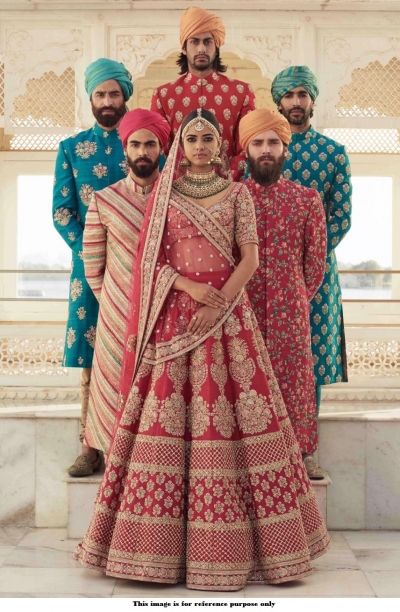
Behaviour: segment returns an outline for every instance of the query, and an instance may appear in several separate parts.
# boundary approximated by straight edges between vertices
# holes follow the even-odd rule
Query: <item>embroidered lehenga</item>
[[[236,591],[248,581],[278,583],[305,577],[312,572],[310,560],[324,553],[330,542],[283,403],[256,320],[245,292],[241,292],[222,312],[211,328],[200,338],[187,333],[188,323],[201,306],[186,293],[172,289],[178,274],[220,289],[234,271],[233,246],[257,241],[254,207],[246,186],[237,184],[209,210],[177,192],[172,185],[179,141],[178,135],[145,216],[138,252],[121,385],[119,413],[104,476],[89,529],[74,555],[86,566],[117,577],[167,583],[185,582],[189,589]]]

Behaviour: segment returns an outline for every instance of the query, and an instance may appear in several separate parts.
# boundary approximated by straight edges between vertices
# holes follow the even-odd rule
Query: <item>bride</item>
[[[153,197],[148,206],[139,244],[128,323],[118,416],[105,472],[88,532],[74,554],[85,566],[121,578],[168,583],[186,582],[188,589],[232,591],[241,589],[249,580],[273,584],[303,578],[312,572],[310,560],[324,553],[329,545],[329,539],[252,310],[244,288],[258,266],[256,221],[253,204],[246,186],[220,177],[211,166],[218,165],[221,140],[219,125],[211,112],[201,110],[188,114],[178,132]],[[240,263],[235,266],[234,249],[240,250]]]

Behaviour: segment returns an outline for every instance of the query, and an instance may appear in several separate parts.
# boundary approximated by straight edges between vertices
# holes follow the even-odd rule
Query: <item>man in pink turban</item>
[[[99,314],[91,380],[88,414],[84,441],[90,447],[107,453],[114,424],[117,402],[130,283],[132,270],[134,266],[137,243],[147,203],[158,177],[160,157],[170,137],[170,128],[168,122],[158,114],[144,109],[136,109],[125,114],[119,126],[119,132],[129,168],[129,175],[115,184],[93,194],[87,215],[83,243],[83,256],[86,278],[99,303]]]
[[[221,155],[224,173],[232,172],[234,180],[238,180],[243,176],[246,165],[244,153],[238,139],[238,125],[242,117],[255,108],[255,97],[250,85],[244,82],[229,78],[223,74],[228,69],[220,60],[220,49],[225,41],[225,29],[220,17],[202,8],[190,7],[183,13],[180,24],[180,42],[182,51],[177,62],[181,69],[180,76],[175,82],[162,85],[155,90],[151,102],[151,109],[167,119],[170,124],[174,137],[184,117],[191,111],[203,108],[213,112],[220,125],[222,138]]]
[[[325,215],[319,194],[315,190],[298,185],[282,177],[281,172],[292,136],[289,123],[283,115],[266,109],[252,111],[242,119],[239,128],[240,140],[248,158],[250,177],[245,182],[252,196],[256,212],[259,243],[259,266],[246,288],[268,350],[272,365],[310,478],[316,478],[315,474],[310,474],[308,468],[309,458],[317,448],[317,415],[309,314],[310,301],[317,291],[325,272],[325,263],[327,239]]]

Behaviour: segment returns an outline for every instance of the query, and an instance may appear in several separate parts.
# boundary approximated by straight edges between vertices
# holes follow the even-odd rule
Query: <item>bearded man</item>
[[[85,444],[107,453],[113,429],[117,407],[126,319],[128,308],[128,298],[138,239],[147,203],[159,174],[160,157],[170,137],[169,123],[158,114],[147,110],[137,109],[126,113],[118,128],[130,170],[127,177],[108,187],[93,194],[86,220],[83,245],[83,256],[86,278],[100,305],[91,381],[88,414],[85,436]]]
[[[102,57],[89,65],[85,72],[85,87],[91,101],[92,111],[96,121],[93,127],[61,142],[56,161],[53,197],[53,220],[56,229],[72,251],[69,306],[63,366],[83,368],[81,380],[81,413],[80,440],[82,444],[82,452],[67,472],[72,476],[87,476],[100,469],[102,461],[101,454],[94,448],[88,447],[84,442],[91,371],[98,313],[98,302],[85,278],[82,256],[85,219],[93,192],[116,182],[127,174],[126,162],[117,127],[126,110],[126,103],[133,91],[131,76],[122,64]]]
[[[325,276],[311,304],[311,326],[314,372],[316,383],[317,413],[320,405],[322,386],[339,382],[347,382],[347,366],[341,291],[335,250],[350,229],[351,223],[351,171],[349,161],[344,146],[313,129],[311,123],[316,99],[319,93],[315,76],[307,66],[291,66],[277,75],[273,81],[271,92],[279,111],[289,122],[292,134],[292,139],[283,169],[283,176],[299,184],[316,189],[320,194],[325,212],[328,242]],[[323,478],[324,472],[311,456],[307,462],[307,469],[310,476]]]
[[[181,76],[175,82],[165,84],[155,90],[151,102],[151,109],[159,113],[169,121],[174,137],[184,117],[191,111],[203,108],[212,111],[220,124],[222,139],[221,156],[225,174],[231,172],[235,181],[243,176],[246,166],[245,157],[240,145],[238,135],[239,120],[255,107],[255,97],[250,85],[244,82],[226,77],[223,73],[228,69],[220,60],[220,50],[225,40],[225,28],[220,18],[207,10],[191,6],[183,13],[180,24],[180,42],[182,51],[177,62],[181,69]]]
[[[242,119],[239,128],[240,142],[247,155],[250,177],[245,182],[250,192],[255,206],[259,241],[259,266],[246,288],[270,357],[272,366],[282,394],[295,435],[304,457],[317,449],[317,422],[315,389],[310,335],[309,304],[321,283],[325,269],[326,247],[326,226],[324,212],[320,197],[315,190],[300,186],[280,176],[291,138],[291,132],[287,120],[276,112],[262,109],[251,112]]]

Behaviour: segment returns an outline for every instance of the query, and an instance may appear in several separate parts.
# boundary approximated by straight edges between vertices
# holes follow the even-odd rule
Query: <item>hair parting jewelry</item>
[[[220,138],[220,136],[217,129],[206,119],[201,115],[201,108],[197,110],[197,116],[193,119],[186,125],[182,131],[182,140],[183,140],[189,128],[193,127],[198,132],[203,132],[206,128],[206,127],[210,129],[218,141]]]

